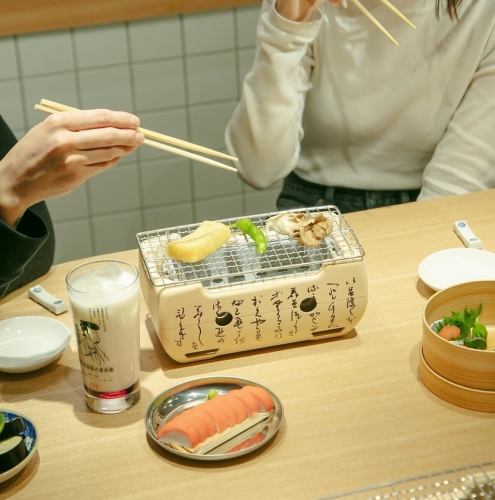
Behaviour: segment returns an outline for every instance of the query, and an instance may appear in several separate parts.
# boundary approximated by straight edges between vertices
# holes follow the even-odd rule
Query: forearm
[[[1,221],[13,228],[16,222],[23,214],[27,207],[22,206],[20,200],[16,200],[14,184],[14,179],[12,175],[12,170],[8,168],[8,159],[4,158],[8,153],[16,144],[16,138],[0,115],[0,221]]]
[[[45,204],[41,203],[27,210],[19,222],[18,227],[15,229],[0,221],[0,298],[12,290],[34,279],[47,271],[52,263],[53,257],[53,231],[48,213]]]
[[[15,186],[10,184],[10,178],[7,172],[8,170],[5,166],[6,160],[0,161],[0,221],[1,221],[12,228],[15,228],[17,222],[23,215],[28,207],[19,196],[18,197],[15,191]]]
[[[303,133],[301,122],[306,93],[310,87],[310,79],[312,66],[311,45],[317,36],[320,24],[319,20],[305,23],[293,22],[282,18],[271,6],[265,3],[258,29],[258,43],[254,65],[244,82],[242,97],[227,127],[226,142],[230,150],[238,156],[240,161],[239,168],[241,177],[254,187],[266,187],[283,177],[293,169],[299,155],[299,146]]]
[[[419,199],[433,198],[441,196],[461,194],[484,189],[495,188],[495,95],[493,91],[495,87],[495,33],[487,49],[487,53],[481,62],[461,103],[449,124],[429,163],[424,170],[423,181],[423,186]]]

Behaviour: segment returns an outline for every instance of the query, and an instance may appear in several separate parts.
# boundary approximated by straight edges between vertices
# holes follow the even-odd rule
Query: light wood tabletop
[[[166,355],[149,320],[144,300],[141,309],[141,400],[136,406],[118,415],[95,414],[85,407],[75,337],[57,363],[28,374],[0,374],[0,407],[29,416],[39,430],[38,454],[21,474],[0,485],[0,498],[162,498],[169,499],[220,498],[320,498],[379,484],[495,460],[495,414],[470,411],[446,403],[429,392],[418,378],[419,349],[422,335],[421,315],[426,301],[433,293],[417,276],[417,266],[425,256],[440,249],[463,246],[452,230],[453,220],[466,219],[487,250],[495,250],[495,190],[350,214],[345,216],[364,247],[369,283],[368,309],[354,331],[340,338],[269,348],[188,364],[178,364]],[[243,377],[263,384],[277,395],[285,409],[285,423],[270,444],[250,455],[225,462],[193,462],[158,449],[147,439],[143,415],[152,399],[167,388],[187,380],[208,375]],[[27,297],[27,286],[0,300],[0,320],[19,315],[54,316]],[[48,274],[35,281],[51,292],[66,299],[65,276],[80,261],[55,265]],[[111,255],[137,264],[137,249]],[[70,312],[56,318],[70,326]]]

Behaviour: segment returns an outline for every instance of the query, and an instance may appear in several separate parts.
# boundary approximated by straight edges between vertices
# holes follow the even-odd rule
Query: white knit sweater
[[[277,13],[272,0],[264,0],[257,35],[257,46],[254,65],[244,81],[242,97],[227,127],[226,142],[229,149],[240,158],[239,170],[243,179],[254,187],[265,188],[294,170],[303,179],[325,185],[367,189],[401,189],[422,188],[420,198],[429,198],[495,187],[495,0],[463,0],[458,21],[452,21],[444,12],[437,20],[434,10],[434,0],[395,0],[394,4],[416,24],[418,30],[413,30],[377,0],[363,2],[401,44],[397,47],[351,4],[347,9],[325,4],[309,22],[291,22]]]

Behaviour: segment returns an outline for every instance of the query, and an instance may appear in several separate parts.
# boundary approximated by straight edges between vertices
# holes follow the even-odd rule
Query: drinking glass
[[[118,260],[98,260],[83,264],[68,273],[66,280],[76,336],[86,404],[91,409],[100,413],[119,413],[134,405],[139,399],[140,349],[139,342],[140,328],[139,319],[138,270],[132,265]]]

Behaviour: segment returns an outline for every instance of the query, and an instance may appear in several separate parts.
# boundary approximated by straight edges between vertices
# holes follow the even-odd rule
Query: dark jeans
[[[380,207],[415,201],[419,193],[420,189],[404,190],[366,190],[337,187],[327,187],[304,180],[292,172],[284,179],[283,188],[277,200],[277,210],[283,210],[315,206],[334,205],[343,213]]]

